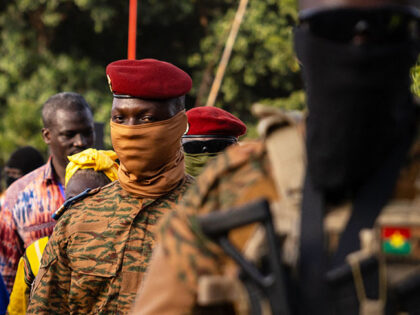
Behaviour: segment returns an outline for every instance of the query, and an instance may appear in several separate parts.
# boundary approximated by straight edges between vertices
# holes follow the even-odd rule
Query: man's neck
[[[61,165],[53,156],[52,159],[52,165],[54,174],[57,180],[62,184],[66,183],[65,182],[65,170],[66,166]]]

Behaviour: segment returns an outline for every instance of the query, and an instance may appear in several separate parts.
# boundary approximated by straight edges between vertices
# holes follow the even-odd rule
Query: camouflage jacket
[[[157,199],[141,198],[123,190],[120,183],[116,181],[104,187],[94,190],[84,199],[76,203],[64,213],[58,222],[44,252],[40,269],[32,289],[30,303],[26,314],[124,314],[128,312],[148,264],[155,241],[155,230],[159,219],[163,214],[173,210],[187,188],[194,180],[188,175],[177,188],[170,193]]]
[[[196,185],[189,190],[178,210],[169,214],[163,219],[158,243],[151,262],[147,276],[137,296],[133,314],[186,314],[195,313],[194,309],[197,305],[199,279],[206,275],[219,275],[236,277],[236,269],[232,269],[233,262],[221,250],[216,244],[208,240],[203,234],[197,224],[197,215],[205,214],[215,211],[228,209],[262,197],[274,203],[280,199],[271,176],[272,169],[264,144],[262,142],[230,148],[209,164],[202,175],[197,178]],[[395,198],[405,198],[412,203],[416,196],[420,200],[420,189],[413,193],[411,189],[414,182],[418,186],[420,179],[420,141],[412,149],[410,162],[402,171],[397,185]],[[229,238],[239,249],[243,249],[254,230],[250,227],[230,231]],[[157,294],[161,295],[159,299],[152,299]]]

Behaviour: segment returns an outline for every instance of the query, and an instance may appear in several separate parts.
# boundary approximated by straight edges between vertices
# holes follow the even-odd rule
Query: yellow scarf
[[[115,152],[111,150],[106,151],[102,150],[98,150],[90,148],[76,154],[68,156],[69,162],[66,168],[65,181],[65,187],[70,179],[79,169],[92,169],[96,171],[101,171],[112,181],[117,180],[117,172],[119,167],[115,160],[118,158]]]

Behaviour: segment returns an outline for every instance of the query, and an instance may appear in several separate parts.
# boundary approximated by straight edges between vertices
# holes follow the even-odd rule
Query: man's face
[[[114,98],[111,113],[111,120],[115,123],[125,125],[136,125],[155,122],[169,119],[179,112],[180,109],[178,107],[175,100],[161,101],[147,100],[136,98]]]
[[[55,120],[49,128],[43,128],[43,137],[45,142],[49,147],[53,158],[63,166],[67,165],[68,161],[67,156],[80,152],[92,146],[94,142],[94,124],[92,115],[88,109],[77,111],[59,109],[56,113]]]
[[[4,169],[4,174],[8,177],[12,178],[17,179],[23,176],[24,175],[22,170],[21,169],[9,167],[5,166]]]

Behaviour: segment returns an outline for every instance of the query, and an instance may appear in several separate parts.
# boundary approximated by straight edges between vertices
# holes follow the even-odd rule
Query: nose
[[[136,118],[134,117],[130,117],[127,121],[126,125],[136,125],[137,123]]]

